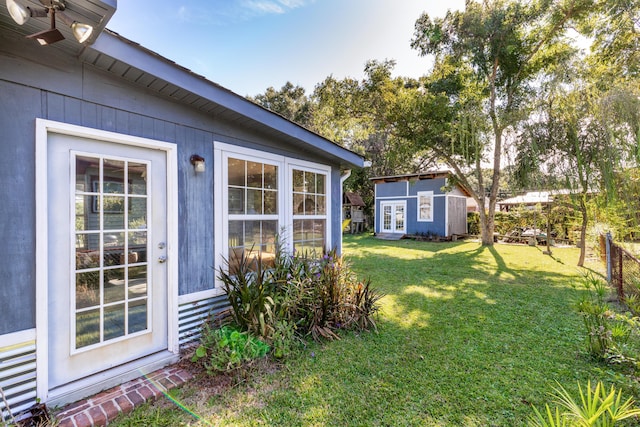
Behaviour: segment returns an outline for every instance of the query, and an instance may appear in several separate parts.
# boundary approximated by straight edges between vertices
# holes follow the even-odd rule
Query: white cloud
[[[294,9],[305,6],[307,4],[314,1],[304,0],[241,0],[241,6],[258,14],[282,14]]]
[[[251,0],[243,2],[243,6],[255,12],[263,14],[281,14],[285,12],[285,9],[281,5],[276,2],[265,0]]]

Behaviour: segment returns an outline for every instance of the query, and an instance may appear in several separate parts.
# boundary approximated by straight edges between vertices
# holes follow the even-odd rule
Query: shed
[[[363,231],[365,219],[364,212],[365,203],[364,202],[360,195],[354,192],[344,192],[343,203],[343,220],[349,220],[349,229],[352,234],[354,233]]]
[[[451,176],[450,171],[430,171],[421,173],[371,178],[375,185],[375,233],[384,237],[399,237],[407,234],[412,235],[430,235],[446,237],[458,234],[467,234],[467,199],[471,195],[463,186],[456,183],[450,186]]]
[[[342,171],[363,166],[363,158],[304,128],[105,28],[117,7],[117,0],[67,0],[65,12],[71,19],[92,25],[95,30],[84,45],[77,42],[68,27],[58,24],[62,39],[44,47],[26,36],[49,29],[49,19],[30,18],[22,27],[11,18],[3,1],[0,7],[0,179],[4,184],[0,190],[0,240],[0,384],[13,411],[20,411],[38,400],[52,407],[79,399],[177,361],[181,346],[198,338],[201,323],[211,310],[220,310],[226,302],[215,270],[226,267],[223,259],[253,248],[266,257],[273,252],[276,235],[282,233],[289,250],[318,250],[341,246]],[[18,5],[43,8],[37,0],[18,0]]]

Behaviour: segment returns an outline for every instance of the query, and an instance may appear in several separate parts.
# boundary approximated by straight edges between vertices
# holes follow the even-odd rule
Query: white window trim
[[[407,204],[406,200],[397,200],[395,201],[381,201],[380,204],[379,230],[383,233],[406,233],[407,227]],[[399,205],[403,206],[404,218],[404,228],[400,231],[395,230],[395,228],[391,230],[386,230],[384,227],[384,206],[388,206],[386,205],[392,206],[392,215],[395,214],[395,206]],[[395,224],[395,220],[392,220],[392,224]]]
[[[35,123],[36,207],[36,347],[37,366],[36,371],[36,395],[45,403],[48,399],[49,390],[48,383],[49,359],[48,336],[48,233],[48,134],[54,133],[134,146],[165,151],[167,163],[166,167],[167,179],[167,260],[167,299],[168,351],[178,355],[179,349],[178,313],[178,285],[179,281],[178,268],[178,189],[177,144],[171,143],[59,122],[37,118]]]
[[[295,215],[291,209],[292,203],[287,203],[287,212],[284,213],[289,217],[286,223],[287,245],[290,251],[293,247],[293,223],[294,219],[325,219],[325,240],[324,244],[327,249],[332,249],[331,242],[331,187],[331,168],[328,166],[306,161],[294,159],[286,159],[287,169],[287,190],[286,201],[291,202],[293,197],[293,169],[313,173],[325,175],[325,215]]]
[[[434,196],[433,191],[420,191],[416,193],[417,204],[416,202],[417,211],[416,213],[418,222],[434,222]],[[420,199],[422,196],[431,198],[430,211],[430,219],[421,218],[420,211]]]
[[[216,201],[214,211],[214,243],[215,247],[214,268],[217,272],[224,264],[224,259],[228,257],[228,221],[235,216],[228,214],[227,184],[228,176],[228,157],[270,164],[278,166],[278,209],[279,233],[284,229],[283,237],[287,250],[291,251],[293,247],[292,237],[293,221],[293,213],[290,209],[293,191],[293,169],[303,170],[318,173],[326,174],[326,216],[305,216],[305,219],[326,219],[326,227],[325,246],[331,248],[331,196],[332,192],[331,181],[331,167],[326,165],[292,158],[267,152],[214,141],[214,169],[215,173],[214,180],[214,193]],[[224,293],[221,282],[216,273],[215,290],[214,295],[220,295]],[[250,219],[250,216],[240,215],[244,219]],[[264,220],[264,215],[259,217]]]

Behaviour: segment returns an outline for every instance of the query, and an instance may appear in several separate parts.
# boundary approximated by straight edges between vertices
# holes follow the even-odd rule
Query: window
[[[266,260],[273,260],[275,253],[275,245],[279,222],[278,209],[278,165],[227,157],[228,229],[228,257],[230,268],[237,266],[241,256],[259,256]]]
[[[423,192],[417,192],[418,221],[429,222],[433,222],[433,191],[427,191]]]
[[[226,267],[225,259],[229,261],[229,268],[233,270],[241,256],[259,257],[268,262],[274,258],[277,238],[281,237],[286,250],[321,255],[323,249],[330,246],[331,227],[330,218],[331,167],[261,151],[215,142],[214,147],[214,190],[216,195],[215,214],[215,226],[216,268]]]
[[[292,168],[292,189],[293,249],[298,252],[312,254],[321,254],[325,248],[326,238],[326,174],[317,172]]]
[[[147,331],[149,327],[149,315],[148,302],[150,290],[148,286],[147,237],[148,233],[149,197],[147,179],[149,164],[141,162],[77,154],[75,158],[75,196],[72,201],[75,214],[75,293],[75,340],[74,351]]]

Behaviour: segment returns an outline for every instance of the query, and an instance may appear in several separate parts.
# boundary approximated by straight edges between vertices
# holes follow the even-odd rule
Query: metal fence
[[[600,236],[601,257],[605,261],[607,268],[607,281],[616,289],[619,301],[623,301],[627,295],[640,294],[640,260],[628,251],[617,244],[613,240],[610,233]]]

